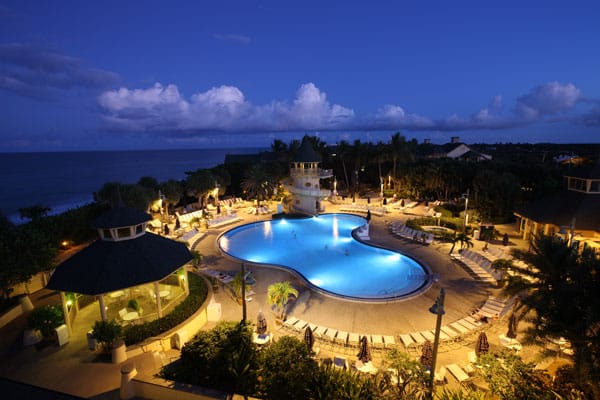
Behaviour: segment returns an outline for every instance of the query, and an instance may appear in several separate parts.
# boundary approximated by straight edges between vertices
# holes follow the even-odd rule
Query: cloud
[[[218,40],[223,41],[232,42],[242,44],[249,44],[253,41],[250,37],[242,35],[234,34],[213,34],[214,38]]]
[[[16,43],[0,44],[0,88],[25,96],[39,98],[52,98],[56,90],[64,90],[76,88],[104,88],[117,82],[119,75],[108,71],[87,67],[81,59],[65,55],[51,49],[32,45]]]
[[[257,130],[268,131],[327,129],[343,128],[345,123],[354,116],[353,110],[329,102],[325,93],[321,91],[312,83],[303,84],[298,90],[293,103],[274,101],[265,105],[254,105],[247,101],[239,88],[228,86],[214,87],[207,91],[194,94],[187,101],[181,94],[176,86],[172,84],[166,86],[156,83],[152,88],[131,90],[124,88],[102,93],[98,98],[99,105],[105,112],[106,119],[114,130],[151,131],[178,131],[184,134],[202,131],[240,131],[245,132]]]
[[[222,85],[184,98],[175,84],[163,85],[159,83],[147,89],[130,89],[124,88],[103,92],[97,100],[111,129],[119,131],[167,132],[172,137],[184,137],[197,135],[203,132],[245,132],[352,131],[390,131],[400,129],[419,131],[448,131],[493,130],[523,127],[535,123],[550,123],[569,120],[588,125],[598,124],[600,111],[593,111],[583,116],[571,115],[577,103],[595,104],[592,99],[584,99],[580,90],[572,84],[552,82],[534,87],[530,92],[517,97],[511,109],[505,110],[503,98],[498,95],[491,98],[489,103],[470,115],[463,116],[456,114],[437,119],[415,113],[407,112],[404,107],[394,104],[384,105],[371,114],[358,115],[350,108],[329,102],[326,93],[310,82],[300,85],[292,102],[275,100],[266,104],[255,105],[250,102],[238,87]]]
[[[517,115],[527,120],[534,120],[546,116],[554,115],[573,109],[577,101],[582,98],[581,91],[571,83],[567,84],[562,84],[558,82],[552,82],[535,87],[531,92],[518,98],[515,111]]]

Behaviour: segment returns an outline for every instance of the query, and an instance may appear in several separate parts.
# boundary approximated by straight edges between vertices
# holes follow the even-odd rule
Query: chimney
[[[451,138],[451,143],[454,144],[460,143],[460,139],[459,136],[454,136],[452,137]]]
[[[431,139],[427,138],[423,140],[423,144],[431,144]]]

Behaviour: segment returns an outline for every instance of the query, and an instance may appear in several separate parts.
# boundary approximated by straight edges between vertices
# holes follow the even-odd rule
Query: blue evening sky
[[[366,1],[150,1],[44,1],[0,0],[0,151],[30,151],[267,146],[276,138],[288,141],[308,133],[333,144],[340,140],[387,141],[396,130],[408,138],[444,143],[453,135],[465,142],[599,142],[600,133],[600,2],[596,1]]]

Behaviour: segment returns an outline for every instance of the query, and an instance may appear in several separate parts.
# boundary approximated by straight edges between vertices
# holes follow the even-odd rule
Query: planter
[[[23,345],[26,346],[30,346],[38,343],[42,341],[42,336],[39,330],[33,329],[27,329],[24,331],[23,340]]]
[[[28,295],[24,295],[19,297],[19,302],[22,308],[23,312],[28,312],[33,310],[35,308],[34,307]]]
[[[115,364],[120,364],[125,361],[127,360],[126,348],[125,344],[123,340],[118,340],[113,343],[111,347],[112,357],[112,363]]]

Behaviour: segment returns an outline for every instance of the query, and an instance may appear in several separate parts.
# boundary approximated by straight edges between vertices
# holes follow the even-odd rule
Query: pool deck
[[[434,329],[436,316],[427,311],[443,287],[446,291],[444,325],[469,315],[491,295],[499,295],[499,290],[473,278],[458,264],[450,259],[448,252],[451,245],[435,243],[425,246],[394,237],[387,231],[387,223],[415,217],[395,210],[382,217],[373,217],[370,224],[370,238],[373,243],[403,252],[426,264],[440,278],[426,292],[414,298],[389,304],[364,304],[331,298],[308,288],[302,280],[283,270],[264,267],[250,267],[257,281],[251,301],[247,303],[248,318],[254,320],[260,310],[264,311],[271,332],[276,336],[290,333],[275,323],[275,315],[266,301],[267,287],[272,283],[289,279],[301,294],[289,307],[287,314],[316,324],[348,332],[388,335],[394,335]],[[68,344],[60,348],[53,346],[40,350],[22,347],[19,343],[25,324],[23,316],[0,329],[0,376],[78,396],[100,399],[119,399],[119,365],[98,362],[87,348],[87,342],[84,333],[88,327],[72,337]],[[270,218],[266,216],[247,215],[240,209],[241,221],[226,227],[211,229],[195,248],[204,256],[204,267],[234,274],[240,269],[239,263],[222,256],[217,250],[216,239],[220,233],[234,226]],[[465,364],[469,350],[473,350],[473,341],[465,340],[450,348],[441,348],[438,357],[438,366],[453,363]],[[215,300],[222,304],[222,320],[240,321],[242,308],[223,290],[218,290],[214,295]],[[498,334],[506,332],[506,321],[502,319],[491,323],[486,329],[491,346],[499,344]],[[157,372],[157,367],[148,353],[133,359],[139,372],[150,374]],[[35,305],[60,302],[56,294],[45,289],[30,296]],[[511,226],[499,227],[499,230],[509,233],[512,246],[525,246]],[[520,354],[530,360],[537,360],[538,348],[524,346]],[[322,351],[323,356],[332,356],[342,350],[333,346]],[[327,212],[336,212],[338,206],[327,204]],[[483,247],[483,242],[474,241],[476,250]],[[354,361],[351,349],[347,356],[349,360]],[[215,323],[208,323],[204,329],[212,327]],[[525,329],[525,323],[521,322],[520,329]]]

